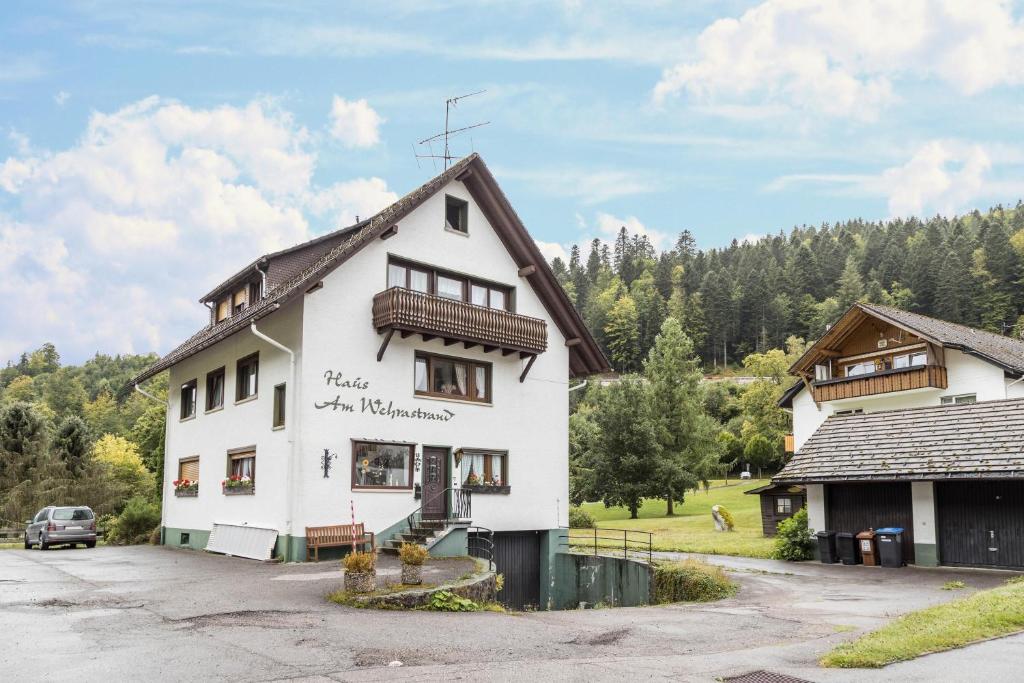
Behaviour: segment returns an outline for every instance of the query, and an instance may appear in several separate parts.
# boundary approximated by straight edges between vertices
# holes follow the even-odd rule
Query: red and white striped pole
[[[353,532],[355,529],[355,524],[354,501],[350,498],[350,506]],[[354,532],[352,536],[352,552],[355,553],[356,551],[356,538]]]

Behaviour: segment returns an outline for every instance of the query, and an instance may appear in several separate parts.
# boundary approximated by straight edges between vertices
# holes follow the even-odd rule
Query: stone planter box
[[[472,485],[462,485],[462,490],[470,491],[475,495],[479,494],[483,495],[490,494],[502,494],[506,495],[510,494],[510,486],[506,485],[502,486]]]
[[[174,492],[175,497],[198,497],[198,487],[195,488],[178,490],[177,488]]]
[[[422,565],[411,565],[402,563],[401,580],[402,584],[411,585],[418,585],[422,583]]]
[[[344,576],[344,584],[346,592],[353,593],[370,593],[376,589],[376,571],[366,572],[346,572]]]
[[[243,487],[228,487],[222,485],[222,490],[224,495],[254,495],[254,485]]]

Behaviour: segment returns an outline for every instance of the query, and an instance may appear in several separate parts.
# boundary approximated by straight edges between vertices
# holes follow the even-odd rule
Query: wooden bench
[[[314,527],[306,527],[306,538],[307,550],[306,561],[310,561],[310,551],[312,550],[315,561],[319,561],[318,552],[319,548],[352,546],[360,544],[364,546],[369,545],[371,552],[375,552],[375,537],[374,532],[366,532],[363,523]]]

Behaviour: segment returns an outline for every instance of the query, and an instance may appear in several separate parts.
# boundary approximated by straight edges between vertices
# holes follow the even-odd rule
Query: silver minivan
[[[49,506],[39,511],[32,520],[27,521],[24,543],[25,550],[37,545],[43,551],[55,545],[68,545],[73,547],[77,544],[83,544],[88,548],[95,548],[97,535],[95,515],[89,507],[82,506],[64,507]]]

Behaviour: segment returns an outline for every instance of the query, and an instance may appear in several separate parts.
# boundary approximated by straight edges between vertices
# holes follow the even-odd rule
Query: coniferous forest
[[[1024,272],[1024,203],[1013,209],[996,208],[951,218],[912,219],[872,222],[859,219],[818,226],[802,226],[748,243],[733,242],[726,248],[698,250],[690,230],[682,230],[673,248],[658,254],[645,235],[630,235],[622,227],[612,247],[594,239],[587,255],[574,245],[567,264],[558,257],[550,264],[617,372],[638,372],[665,317],[678,319],[708,370],[737,364],[749,353],[783,347],[790,335],[813,341],[852,303],[859,300],[892,305],[940,318],[1005,334],[1020,334],[1024,328]]]

